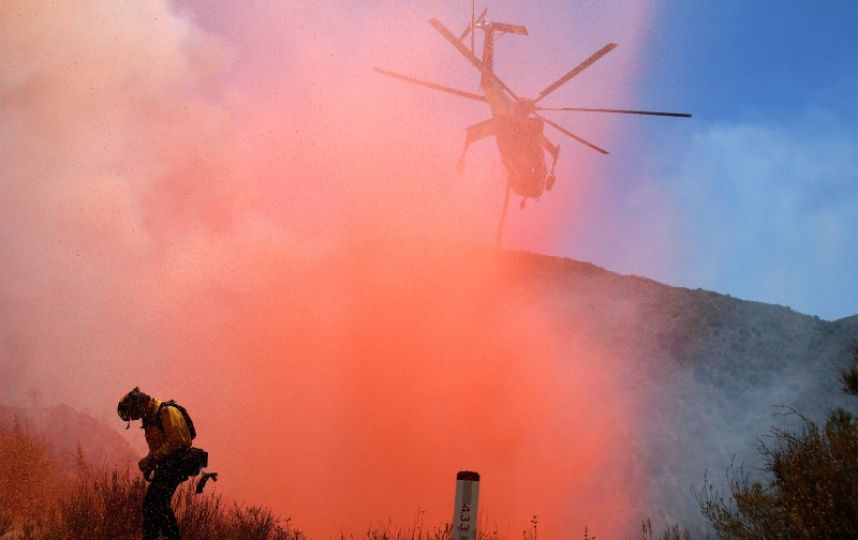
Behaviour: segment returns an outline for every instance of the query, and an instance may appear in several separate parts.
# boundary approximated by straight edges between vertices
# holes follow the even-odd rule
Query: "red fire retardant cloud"
[[[463,468],[481,472],[481,521],[515,536],[538,513],[541,533],[553,538],[579,533],[586,524],[605,537],[619,536],[636,517],[641,494],[628,448],[635,437],[636,405],[617,386],[620,362],[608,344],[592,342],[585,322],[561,317],[562,303],[538,302],[511,262],[491,249],[504,172],[490,142],[469,160],[468,172],[458,177],[452,170],[461,142],[459,129],[486,114],[372,75],[368,66],[384,60],[393,70],[421,66],[427,78],[477,81],[423,21],[423,11],[460,23],[461,13],[443,1],[420,9],[418,21],[397,3],[343,9],[337,2],[237,10],[234,5],[4,2],[0,7],[0,315],[4,370],[9,376],[0,384],[11,400],[39,387],[49,401],[77,404],[112,423],[116,399],[134,384],[160,397],[178,399],[192,411],[226,497],[270,507],[319,539],[387,520],[408,527],[419,514],[427,526],[450,520],[455,473]],[[531,225],[527,235],[555,234]]]

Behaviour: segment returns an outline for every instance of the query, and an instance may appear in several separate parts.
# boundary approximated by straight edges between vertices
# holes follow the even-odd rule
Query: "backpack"
[[[156,424],[163,432],[163,425],[161,417],[161,411],[163,407],[168,406],[176,408],[182,415],[188,427],[191,440],[196,439],[196,431],[193,422],[186,409],[173,400],[161,402],[156,412],[155,419]]]
[[[192,447],[179,452],[176,456],[176,463],[179,473],[184,477],[200,475],[201,469],[208,466],[208,453],[204,450],[196,447]],[[196,438],[196,431],[193,422],[185,408],[172,400],[161,402],[156,413],[156,424],[163,432],[163,425],[161,417],[161,411],[163,407],[168,406],[176,408],[182,415],[188,427],[190,436],[192,440]],[[198,494],[202,491],[202,487],[198,487]],[[216,472],[212,478],[216,480]]]

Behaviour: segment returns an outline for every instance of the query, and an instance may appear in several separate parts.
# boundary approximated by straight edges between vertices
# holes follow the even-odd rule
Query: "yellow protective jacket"
[[[162,459],[179,448],[191,446],[192,442],[188,426],[182,414],[176,407],[168,406],[162,407],[160,413],[161,427],[157,423],[156,415],[161,404],[162,400],[152,399],[148,409],[143,418],[143,427],[147,444],[149,448],[149,458],[156,462]]]

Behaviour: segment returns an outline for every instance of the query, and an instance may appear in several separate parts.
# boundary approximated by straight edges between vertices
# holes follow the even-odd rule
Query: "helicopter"
[[[473,7],[470,25],[457,37],[436,18],[429,19],[429,24],[480,72],[480,87],[482,94],[465,91],[377,67],[372,68],[380,74],[446,93],[488,104],[492,115],[489,119],[481,121],[466,128],[466,137],[457,168],[461,172],[464,167],[464,159],[470,144],[485,138],[495,137],[502,161],[508,173],[503,205],[497,231],[496,243],[500,246],[500,239],[508,208],[511,191],[521,197],[520,208],[524,209],[527,199],[538,199],[546,192],[552,189],[556,180],[555,171],[560,151],[559,145],[552,142],[544,133],[545,123],[577,142],[603,154],[610,152],[577,135],[542,115],[540,111],[564,111],[643,115],[684,118],[690,118],[692,114],[653,111],[604,108],[572,107],[551,108],[539,106],[540,102],[618,46],[614,43],[608,43],[547,87],[534,98],[520,97],[494,72],[494,59],[495,41],[506,34],[528,35],[527,27],[521,25],[488,21],[486,8],[475,18]],[[483,32],[482,59],[475,55],[475,35],[478,29]],[[545,155],[551,156],[551,167],[546,165]],[[464,42],[470,35],[470,49]]]

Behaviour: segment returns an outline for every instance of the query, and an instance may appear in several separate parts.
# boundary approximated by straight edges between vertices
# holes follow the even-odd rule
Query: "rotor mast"
[[[476,27],[482,29],[484,33],[483,62],[487,67],[489,71],[493,71],[494,44],[495,38],[495,32],[499,33],[497,37],[510,33],[522,35],[529,35],[525,26],[505,23],[492,22],[483,20],[476,23]]]

